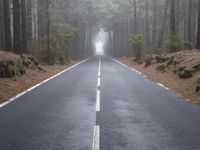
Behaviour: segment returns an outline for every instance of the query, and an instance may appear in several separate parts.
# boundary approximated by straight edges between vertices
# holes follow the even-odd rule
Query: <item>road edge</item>
[[[0,103],[0,108],[1,108],[16,100],[17,99],[22,96],[33,90],[42,85],[53,79],[66,72],[72,69],[85,62],[89,60],[91,57],[90,57],[86,59],[66,69],[56,74],[41,82],[31,87],[24,91],[23,91],[16,95],[12,97],[6,101],[2,103]]]
[[[182,99],[186,102],[191,103],[193,104],[191,100],[185,97],[180,94],[175,92],[161,83],[153,81],[154,80],[149,79],[147,75],[144,74],[133,68],[126,65],[127,64],[122,63],[114,58],[110,56],[109,56],[113,61],[131,70],[137,73],[145,78],[146,78],[154,83],[168,91],[172,92],[173,93],[178,97]]]

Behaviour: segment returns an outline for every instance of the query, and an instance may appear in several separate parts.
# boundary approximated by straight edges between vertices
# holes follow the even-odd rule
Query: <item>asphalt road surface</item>
[[[123,66],[106,56],[94,56],[85,62],[71,69],[22,96],[0,109],[0,150],[96,150],[190,150],[200,150],[200,110],[198,107],[186,102],[171,92],[144,77],[128,68]]]

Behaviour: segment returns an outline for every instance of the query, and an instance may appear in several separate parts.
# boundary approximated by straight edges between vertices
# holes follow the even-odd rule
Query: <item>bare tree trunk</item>
[[[32,14],[32,0],[27,0],[27,34],[28,48],[29,50],[31,48],[32,40],[33,33],[32,32],[32,26],[33,28],[32,21],[33,23]]]
[[[47,0],[47,46],[48,60],[48,64],[51,64],[50,53],[50,2],[51,1]]]
[[[152,46],[155,47],[156,43],[156,8],[157,10],[156,5],[157,1],[155,0],[153,0],[153,19],[152,32]]]
[[[14,52],[19,53],[21,53],[21,24],[20,19],[21,21],[20,17],[21,13],[20,8],[21,10],[20,5],[20,0],[13,0],[13,48]]]
[[[26,6],[26,0],[21,0],[21,8],[22,12],[21,15],[22,24],[21,22],[22,28],[22,49],[23,53],[27,53],[28,46],[27,45],[27,13],[26,9],[27,11]]]
[[[4,38],[3,31],[4,33],[3,22],[3,0],[0,0],[0,50],[4,48],[3,44],[4,42]]]
[[[169,0],[165,0],[165,5],[163,18],[162,27],[161,29],[159,38],[158,43],[158,48],[161,48],[164,40],[164,38],[166,27],[167,16],[168,12]]]
[[[192,40],[192,33],[191,35],[192,31],[192,0],[188,0],[188,29],[187,27],[188,37],[187,39],[190,43]]]
[[[195,47],[196,49],[200,49],[200,1],[198,1],[198,29],[196,41],[196,46]]]
[[[170,13],[171,11],[170,18],[170,33],[172,36],[176,35],[175,19],[175,0],[170,0]]]
[[[150,40],[149,25],[149,14],[148,16],[149,12],[149,2],[148,1],[150,0],[146,0],[145,3],[145,19],[146,17],[145,22],[145,43],[146,47],[149,47],[150,45]]]
[[[4,10],[4,22],[5,38],[5,50],[10,51],[12,50],[12,45],[11,30],[11,26],[10,13],[10,9],[9,2],[8,0],[4,0],[3,2],[4,6],[3,4]]]
[[[186,42],[187,38],[187,25],[186,12],[186,4],[185,0],[183,0],[182,5],[183,3],[183,12],[184,26],[184,39]]]
[[[179,27],[180,13],[180,0],[176,0],[176,33],[178,36],[179,32]]]
[[[138,30],[138,28],[137,25],[138,27],[137,22],[137,4],[136,0],[133,0],[134,10],[134,34],[137,34]]]

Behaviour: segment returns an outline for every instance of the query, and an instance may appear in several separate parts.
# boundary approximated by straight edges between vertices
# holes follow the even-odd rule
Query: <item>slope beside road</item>
[[[91,149],[96,150],[152,150],[199,150],[200,146],[200,109],[193,105],[185,102],[171,92],[144,77],[132,70],[117,63],[107,56],[93,56],[87,61],[49,81],[24,95],[4,107],[0,108],[0,149],[7,150],[85,150]]]

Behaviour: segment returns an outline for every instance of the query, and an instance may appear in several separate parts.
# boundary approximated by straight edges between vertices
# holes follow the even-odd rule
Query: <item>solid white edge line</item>
[[[180,94],[178,94],[173,91],[169,88],[158,82],[155,82],[156,84],[164,88],[169,91],[176,93],[174,94],[181,98],[185,99],[186,102],[191,102],[191,100],[185,98]],[[118,63],[127,68],[131,69],[131,70],[136,72],[141,75],[142,75],[146,78],[149,76],[145,75],[142,73],[133,68],[129,67],[126,65],[113,58],[109,56],[112,60]]]
[[[94,128],[93,137],[92,150],[99,150],[100,148],[100,126],[95,125]]]
[[[5,102],[0,104],[0,108],[1,108],[12,102],[18,98],[22,96],[36,88],[51,80],[56,77],[66,72],[67,71],[72,69],[73,68],[74,68],[79,65],[89,60],[90,58],[87,59],[82,61],[68,68],[53,76],[43,81],[28,89],[22,92],[11,98]]]

